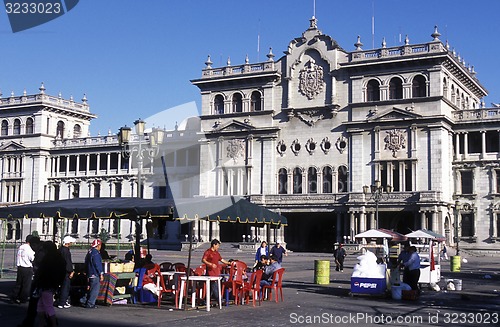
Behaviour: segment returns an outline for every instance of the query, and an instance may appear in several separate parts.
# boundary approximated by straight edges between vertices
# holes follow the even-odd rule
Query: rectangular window
[[[393,162],[393,168],[392,172],[393,172],[392,180],[393,191],[399,192],[400,190],[400,163],[398,162]]]
[[[405,191],[412,191],[412,164],[411,162],[407,162],[406,164],[405,162]]]
[[[177,149],[176,165],[177,167],[186,166],[187,162],[186,157],[187,159],[187,149],[179,149],[178,151]]]
[[[56,200],[56,201],[60,199],[60,185],[54,185],[54,200]]]
[[[499,152],[499,132],[497,131],[487,131],[486,134],[486,152],[491,153],[495,153]]]
[[[190,147],[188,150],[188,166],[198,166],[199,164],[199,152],[198,147]]]
[[[115,197],[121,197],[122,195],[122,184],[119,182],[117,182],[114,184],[115,188]]]
[[[462,194],[473,194],[473,175],[472,171],[462,171],[460,172],[461,176],[461,182]]]
[[[470,132],[469,131],[467,141],[468,139],[468,153],[472,154],[475,153],[481,153],[482,143],[482,137],[480,132]]]
[[[100,183],[94,183],[94,196],[95,198],[99,198],[100,196],[101,187]]]
[[[461,236],[464,237],[473,237],[475,233],[474,232],[474,217],[472,213],[462,213],[461,216]]]
[[[80,185],[78,184],[74,184],[73,187],[73,198],[79,198]]]

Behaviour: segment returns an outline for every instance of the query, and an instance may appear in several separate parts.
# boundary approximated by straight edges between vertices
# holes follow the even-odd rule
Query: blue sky
[[[75,8],[61,17],[45,24],[22,32],[12,33],[5,11],[0,11],[1,62],[0,89],[6,97],[13,91],[19,96],[25,88],[29,95],[37,92],[41,82],[45,83],[47,93],[57,95],[60,91],[65,99],[72,95],[78,102],[86,92],[92,112],[99,117],[92,122],[91,135],[105,134],[110,130],[115,134],[120,126],[129,125],[139,117],[144,118],[168,108],[192,101],[200,102],[199,90],[190,84],[189,80],[199,78],[206,59],[210,53],[215,66],[224,66],[229,56],[233,65],[242,64],[247,53],[251,62],[264,61],[268,48],[272,47],[277,59],[282,55],[289,42],[307,29],[313,10],[313,0],[255,0],[251,1],[229,0],[196,1],[192,0],[81,0]],[[345,50],[352,51],[358,34],[366,49],[372,48],[372,13],[375,12],[375,47],[379,47],[384,36],[388,46],[399,45],[399,36],[408,34],[411,44],[430,41],[434,25],[438,25],[442,40],[447,40],[466,61],[475,67],[477,76],[490,95],[484,100],[488,106],[493,102],[500,102],[500,87],[496,81],[500,68],[498,36],[500,32],[499,14],[500,0],[479,0],[472,2],[445,0],[402,1],[398,0],[316,0],[316,15],[321,32],[332,36]],[[260,55],[257,51],[257,37],[260,33]]]

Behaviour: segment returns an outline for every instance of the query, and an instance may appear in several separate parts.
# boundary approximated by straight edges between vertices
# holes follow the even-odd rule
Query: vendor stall
[[[440,282],[441,276],[440,255],[441,249],[441,244],[445,241],[445,237],[432,231],[423,229],[406,234],[406,237],[410,240],[410,244],[416,247],[421,260],[420,265],[421,265],[419,283],[427,284]]]
[[[359,257],[360,262],[355,267],[351,280],[351,294],[381,294],[386,292],[388,287],[395,283],[399,283],[399,271],[397,265],[397,249],[399,249],[399,242],[403,242],[407,239],[405,235],[386,229],[372,229],[356,235],[354,237],[361,245],[364,255]],[[391,250],[395,247],[396,249],[395,253]]]

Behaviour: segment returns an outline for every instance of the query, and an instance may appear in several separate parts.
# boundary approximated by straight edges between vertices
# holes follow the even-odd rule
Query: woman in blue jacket
[[[269,256],[269,252],[266,241],[264,241],[260,244],[262,245],[257,249],[255,256],[255,262],[254,266],[258,264],[256,263],[259,263],[262,255],[264,255]]]

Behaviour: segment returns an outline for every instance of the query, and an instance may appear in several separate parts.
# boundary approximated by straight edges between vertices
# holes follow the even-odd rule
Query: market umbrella
[[[5,219],[28,218],[41,218],[50,217],[54,218],[54,225],[58,219],[64,218],[69,219],[75,218],[84,219],[104,219],[125,218],[135,221],[137,225],[142,227],[142,220],[150,218],[172,218],[174,201],[170,199],[147,199],[132,197],[118,197],[114,198],[77,198],[65,200],[42,202],[24,205],[0,207],[0,218]],[[136,228],[136,234],[135,253],[140,253],[140,232],[142,228]],[[57,236],[54,233],[53,238]]]

